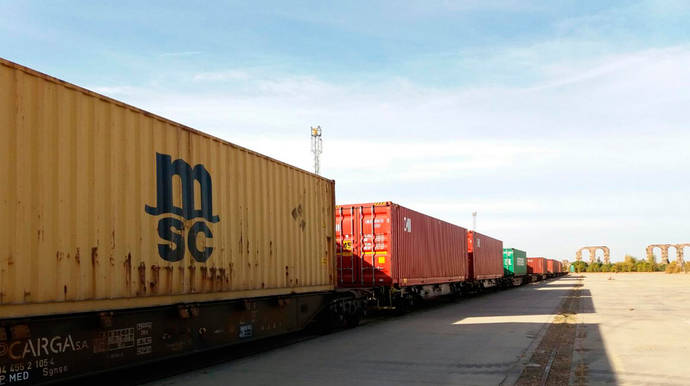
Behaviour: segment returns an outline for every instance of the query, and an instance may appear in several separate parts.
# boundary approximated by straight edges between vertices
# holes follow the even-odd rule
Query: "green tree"
[[[635,265],[635,270],[638,272],[653,272],[654,270],[654,266],[648,262],[646,261],[638,261]]]
[[[590,265],[587,268],[587,272],[601,272],[601,269],[602,263],[598,261],[588,264]]]
[[[574,263],[573,264],[575,272],[579,273],[582,272],[586,272],[588,264],[586,262],[582,261],[577,261]]]
[[[681,267],[677,262],[673,261],[666,266],[665,271],[667,273],[679,273],[682,271]]]
[[[649,272],[659,271],[659,267],[657,263],[656,262],[656,256],[653,254],[649,254],[647,257],[647,264],[649,264]]]
[[[638,261],[639,260],[631,255],[626,255],[625,258],[624,262],[622,264],[623,271],[621,272],[635,272],[636,270],[636,265]]]

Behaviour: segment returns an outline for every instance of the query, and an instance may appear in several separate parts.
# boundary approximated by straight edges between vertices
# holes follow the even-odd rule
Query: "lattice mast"
[[[311,127],[311,150],[314,155],[314,171],[316,174],[320,174],[320,156],[323,152],[322,145],[322,130],[320,126]]]

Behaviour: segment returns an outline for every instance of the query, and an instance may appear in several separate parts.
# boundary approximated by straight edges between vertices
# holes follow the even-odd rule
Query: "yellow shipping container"
[[[133,107],[1,59],[0,60],[0,306],[0,318],[129,308],[332,290],[334,286],[334,182]]]

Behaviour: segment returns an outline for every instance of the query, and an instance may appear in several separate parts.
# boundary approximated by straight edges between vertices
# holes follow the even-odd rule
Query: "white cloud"
[[[337,180],[337,202],[392,200],[461,225],[471,224],[470,211],[479,210],[481,229],[513,245],[541,255],[567,257],[587,243],[609,244],[615,256],[643,249],[645,242],[678,241],[690,234],[689,180],[682,177],[690,167],[688,117],[690,77],[690,47],[682,46],[565,62],[545,59],[534,67],[542,80],[524,87],[428,88],[403,79],[344,84],[329,82],[310,76],[267,75],[244,69],[190,75],[197,83],[241,80],[244,86],[206,89],[176,90],[174,83],[163,89],[116,87],[98,89],[135,105],[308,170],[313,163],[309,148],[309,126],[319,124],[324,128],[323,175]],[[538,52],[527,52],[526,63],[537,63]]]

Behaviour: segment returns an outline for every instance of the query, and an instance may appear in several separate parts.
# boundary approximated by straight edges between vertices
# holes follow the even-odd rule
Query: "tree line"
[[[690,272],[690,262],[680,264],[674,261],[668,264],[664,263],[657,263],[655,255],[650,255],[645,259],[637,258],[626,254],[624,262],[619,262],[606,264],[598,260],[589,264],[583,261],[578,261],[572,264],[575,272],[662,272],[671,273]]]

